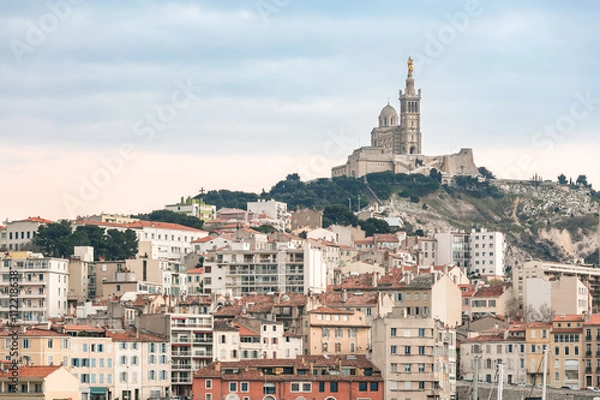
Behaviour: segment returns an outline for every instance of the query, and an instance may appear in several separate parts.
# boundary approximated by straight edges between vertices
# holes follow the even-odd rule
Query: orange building
[[[214,362],[196,372],[193,381],[193,400],[278,400],[283,399],[350,400],[361,399],[384,400],[383,379],[379,370],[363,356],[347,355],[338,357],[304,356],[293,359],[270,359],[246,360],[235,362]]]

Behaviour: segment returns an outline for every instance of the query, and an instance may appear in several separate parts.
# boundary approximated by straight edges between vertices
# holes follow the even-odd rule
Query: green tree
[[[496,179],[495,175],[489,170],[486,167],[482,166],[478,168],[478,172],[487,179]]]
[[[202,229],[204,225],[204,221],[192,216],[168,210],[155,210],[148,214],[140,214],[134,217],[136,217],[143,220],[161,222],[173,223],[197,229]]]
[[[566,176],[564,174],[560,174],[557,178],[559,184],[564,185],[568,183]]]
[[[588,184],[587,177],[586,175],[579,175],[576,180],[576,184],[579,185],[586,187],[590,187],[592,186]]]
[[[323,213],[323,227],[327,227],[335,224],[344,226],[348,226],[350,225],[355,226],[358,224],[358,220],[356,216],[351,212],[350,212],[346,206],[339,204],[333,204],[335,205],[325,206]]]
[[[38,228],[38,232],[33,240],[34,245],[46,256],[53,257],[66,258],[73,254],[73,246],[71,242],[72,227],[70,222],[66,220],[62,220],[57,222],[42,225]]]
[[[274,226],[270,225],[262,225],[253,229],[257,230],[256,231],[267,234],[277,232],[277,230]]]
[[[365,231],[365,236],[371,236],[374,234],[386,233],[390,233],[391,231],[388,223],[384,220],[373,218],[367,218],[369,219],[359,221],[358,223],[361,228]]]

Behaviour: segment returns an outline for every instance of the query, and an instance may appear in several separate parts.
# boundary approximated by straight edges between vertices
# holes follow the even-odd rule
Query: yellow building
[[[78,382],[77,389],[86,399],[95,394],[94,400],[108,400],[114,386],[113,375],[114,369],[113,365],[114,351],[111,338],[106,337],[104,329],[78,325],[71,325],[67,324],[57,329],[60,331],[46,329],[27,329],[22,327],[18,335],[19,339],[19,362],[28,365],[65,366],[67,370],[77,378]],[[3,359],[8,359],[11,352],[12,332],[6,329],[0,333],[3,343],[0,355]]]
[[[552,327],[552,323],[540,322],[532,322],[526,326],[526,360],[527,382],[532,384],[535,386],[542,383],[543,379],[543,353],[546,346],[550,352],[551,337],[550,332]],[[549,375],[547,375],[547,382],[549,382]],[[547,372],[549,372],[551,368],[547,368]],[[550,363],[548,362],[547,366],[549,367]]]
[[[369,345],[368,340],[368,332],[369,328],[366,322],[364,313],[357,311],[342,311],[322,306],[308,313],[308,325],[305,332],[305,355],[312,355],[341,354],[365,354]]]
[[[64,399],[81,400],[81,393],[77,390],[78,380],[62,366],[21,366],[19,369],[19,380],[18,384],[13,384],[12,379],[12,371],[3,367],[0,373],[0,399],[13,400],[16,398],[26,400]]]
[[[551,371],[548,382],[550,387],[557,387],[568,386],[574,389],[579,389],[581,384],[582,371],[583,367],[582,359],[583,349],[583,316],[579,315],[559,315],[553,319],[551,337],[552,347],[549,353],[549,370]]]

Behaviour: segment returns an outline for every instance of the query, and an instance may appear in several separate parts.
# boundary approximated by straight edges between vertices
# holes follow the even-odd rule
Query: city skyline
[[[574,179],[584,173],[597,190],[600,178],[594,157],[600,150],[596,129],[599,118],[598,37],[593,12],[600,6],[590,1],[568,6],[557,1],[532,3],[459,1],[398,4],[386,1],[366,4],[351,0],[342,7],[314,2],[282,1],[232,2],[217,5],[206,2],[159,2],[99,3],[65,0],[46,3],[23,1],[2,3],[0,39],[5,43],[0,58],[4,78],[0,87],[0,178],[7,193],[0,202],[0,219],[17,219],[35,215],[56,219],[103,212],[137,213],[158,209],[200,189],[266,190],[289,173],[298,172],[304,180],[330,176],[331,167],[344,162],[353,149],[367,145],[380,110],[388,101],[397,108],[398,89],[403,89],[408,55],[415,59],[415,87],[423,90],[422,111],[423,154],[447,154],[465,147],[474,149],[475,162],[503,178],[528,178],[535,174],[554,180],[560,172]]]

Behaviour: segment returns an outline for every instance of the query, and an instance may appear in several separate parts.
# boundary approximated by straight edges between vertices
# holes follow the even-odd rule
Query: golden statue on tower
[[[409,56],[407,63],[408,65],[408,73],[411,74],[413,73],[413,59]]]

